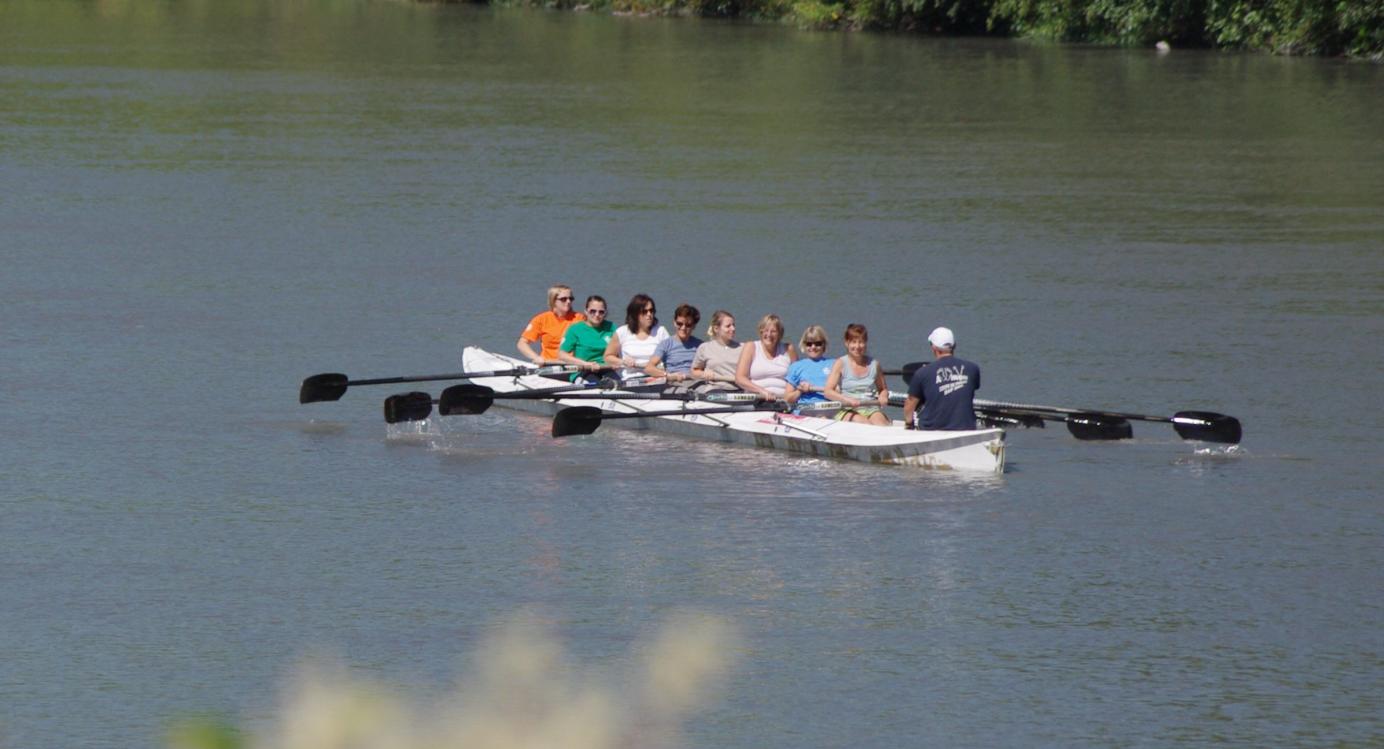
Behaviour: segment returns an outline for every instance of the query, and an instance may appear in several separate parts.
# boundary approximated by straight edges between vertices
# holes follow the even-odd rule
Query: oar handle
[[[665,416],[689,416],[760,412],[786,413],[790,410],[783,401],[767,401],[764,406],[756,407],[749,407],[719,406],[714,408],[698,409],[685,408],[676,410],[629,412],[603,412],[599,415],[600,420],[641,418]]]
[[[515,375],[543,375],[568,373],[574,371],[574,367],[563,365],[556,365],[543,367],[518,367],[505,370],[454,373],[354,380],[348,382],[348,386],[355,386],[450,380],[508,376]]]
[[[450,373],[446,374],[424,375],[400,377],[378,378],[348,381],[347,386],[356,386],[405,383],[431,381],[455,379],[461,379],[469,375],[462,373]]]

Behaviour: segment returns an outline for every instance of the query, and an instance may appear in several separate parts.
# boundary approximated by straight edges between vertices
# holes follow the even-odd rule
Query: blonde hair
[[[782,320],[778,315],[771,313],[765,315],[759,322],[757,326],[757,334],[761,335],[771,325],[775,328],[781,340],[784,328]]]
[[[800,349],[804,347],[807,340],[821,340],[824,344],[828,340],[826,331],[821,325],[810,325],[803,332],[799,340]]]
[[[551,310],[555,304],[557,296],[563,291],[571,292],[573,290],[570,286],[563,284],[555,284],[549,288],[547,293],[548,307]]]
[[[708,338],[715,338],[715,330],[720,327],[723,321],[728,318],[733,320],[734,316],[729,312],[722,309],[718,309],[713,313],[707,333]]]

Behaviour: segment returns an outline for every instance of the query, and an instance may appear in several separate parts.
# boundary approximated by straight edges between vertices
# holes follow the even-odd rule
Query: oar
[[[565,408],[557,412],[554,418],[552,428],[552,436],[556,438],[574,435],[587,435],[592,433],[606,420],[616,419],[647,418],[662,416],[679,416],[710,415],[726,413],[743,413],[753,411],[774,411],[786,414],[790,409],[783,401],[770,401],[761,406],[753,408],[741,408],[729,407],[675,411],[627,413],[610,413],[593,406],[577,406]]]
[[[427,392],[414,392],[394,395],[387,398],[384,405],[385,420],[389,423],[396,423],[400,421],[418,421],[430,417],[432,405],[438,405],[440,415],[481,413],[489,407],[467,410],[467,395],[472,392],[494,391],[490,388],[471,384],[457,385],[443,391],[442,398],[434,400]],[[526,391],[535,397],[552,396],[558,393],[579,392],[587,386],[576,384]],[[600,382],[600,387],[613,388],[618,385],[614,380],[606,379]]]
[[[1132,437],[1132,426],[1122,418],[1074,410],[1069,414],[1059,414],[1055,412],[1037,412],[1018,407],[1006,408],[1001,404],[992,404],[982,401],[975,401],[974,410],[980,420],[994,426],[1009,425],[1043,429],[1045,420],[1064,422],[1069,432],[1079,440],[1113,440],[1128,439]],[[905,398],[902,394],[890,394],[891,405],[902,406]]]
[[[1133,435],[1132,426],[1126,419],[1081,412],[1066,415],[1049,413],[1034,413],[1025,411],[976,407],[975,412],[978,418],[988,423],[1001,425],[1008,423],[1018,426],[1043,428],[1043,419],[1063,422],[1069,431],[1075,438],[1086,441],[1131,439]]]
[[[386,422],[392,424],[404,421],[420,421],[428,418],[431,413],[434,401],[429,393],[419,391],[394,395],[387,398],[384,403],[384,417]]]
[[[1003,427],[1007,426],[1031,428],[1045,428],[1045,423],[1041,416],[1019,412],[998,411],[976,408],[975,415],[989,426]]]
[[[1242,437],[1242,427],[1240,421],[1234,417],[1210,411],[1180,411],[1169,417],[1128,413],[987,401],[977,399],[974,404],[979,408],[1018,411],[1036,414],[1052,414],[1067,417],[1075,416],[1090,420],[1104,419],[1113,420],[1136,420],[1172,424],[1175,431],[1182,439],[1231,444],[1238,444]]]
[[[912,362],[904,365],[900,368],[896,369],[887,369],[883,370],[883,374],[888,375],[901,375],[904,382],[911,385],[911,381],[915,373],[930,362]]]
[[[322,373],[305,378],[300,389],[300,403],[307,403],[339,400],[350,386],[355,386],[464,379],[518,375],[541,375],[560,374],[575,371],[575,367],[564,365],[556,365],[545,367],[518,367],[510,369],[480,372],[468,372],[355,380],[349,380],[346,374],[338,373]]]
[[[510,400],[572,399],[583,400],[655,400],[678,401],[739,402],[752,402],[758,399],[756,395],[748,393],[709,393],[704,395],[692,393],[624,392],[607,392],[597,393],[574,391],[570,389],[545,389],[499,393],[488,387],[470,384],[463,384],[450,387],[444,390],[438,402],[441,415],[474,415],[483,413],[489,409],[497,399]],[[618,383],[603,381],[602,389],[616,389]]]

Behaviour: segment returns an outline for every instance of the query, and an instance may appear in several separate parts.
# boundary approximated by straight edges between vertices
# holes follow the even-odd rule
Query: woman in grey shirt
[[[698,347],[692,364],[691,375],[694,379],[702,380],[714,384],[717,388],[734,388],[736,368],[740,357],[740,344],[734,338],[736,329],[734,316],[724,310],[717,310],[712,317],[711,324],[707,332],[709,339]]]

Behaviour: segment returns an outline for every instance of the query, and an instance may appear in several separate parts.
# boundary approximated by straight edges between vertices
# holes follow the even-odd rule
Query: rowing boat
[[[748,410],[733,413],[697,414],[699,410],[717,409],[718,404],[701,401],[681,402],[620,399],[563,399],[559,393],[551,397],[497,401],[507,408],[550,415],[571,406],[593,406],[612,414],[649,413],[649,417],[613,419],[613,425],[703,439],[776,449],[802,455],[949,470],[1003,473],[1005,458],[1005,433],[997,428],[960,431],[905,430],[899,421],[888,427],[811,416]],[[474,383],[492,388],[498,394],[553,388],[553,380],[536,375],[473,378]],[[482,372],[523,367],[524,361],[469,346],[463,352],[463,370]]]

